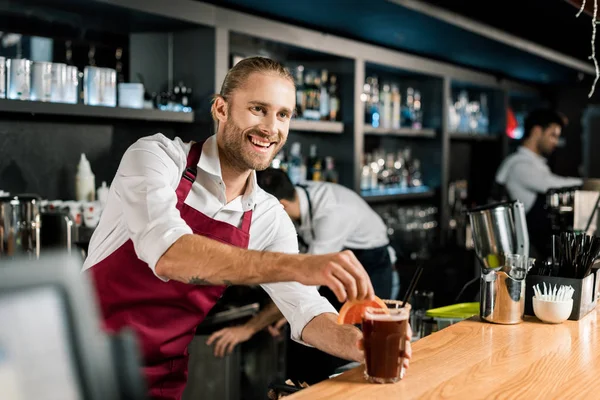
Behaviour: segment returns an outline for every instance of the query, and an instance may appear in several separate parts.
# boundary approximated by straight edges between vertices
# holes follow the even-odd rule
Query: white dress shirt
[[[516,152],[505,159],[501,165],[496,175],[496,182],[505,186],[509,194],[513,200],[518,200],[522,202],[527,213],[532,208],[536,200],[537,194],[545,194],[549,189],[581,185],[583,182],[580,178],[563,177],[553,174],[547,164],[547,160],[542,156],[537,154],[525,147],[520,146]]]
[[[192,233],[191,229],[180,216],[180,212],[176,209],[177,197],[175,192],[186,166],[187,155],[191,146],[178,138],[171,140],[160,133],[139,140],[126,151],[110,188],[108,199],[99,223],[90,241],[89,253],[82,269],[88,269],[110,255],[128,240],[132,240],[138,258],[145,262],[153,271],[158,260],[175,241],[183,235]],[[222,179],[216,136],[211,136],[204,144],[198,166],[196,180],[184,203],[212,218],[239,227],[244,211],[253,210],[250,232],[249,249],[291,253],[298,253],[297,235],[293,224],[277,199],[258,187],[255,172],[251,174],[244,194],[227,203],[224,183]],[[293,340],[300,341],[302,331],[306,324],[316,316],[326,312],[337,313],[331,304],[319,294],[316,288],[302,285],[296,282],[281,282],[261,285],[290,323]]]
[[[309,247],[307,253],[316,254],[323,254],[340,251],[345,248],[354,249],[371,249],[388,245],[387,227],[379,215],[355,192],[341,185],[324,182],[312,182],[307,182],[307,190],[312,206],[312,220],[309,211],[308,200],[304,189],[297,187],[296,191],[299,197],[301,220],[298,232]]]

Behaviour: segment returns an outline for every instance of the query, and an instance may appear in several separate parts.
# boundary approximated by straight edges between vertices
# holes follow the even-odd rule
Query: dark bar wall
[[[126,149],[139,138],[160,132],[171,138],[179,136],[186,140],[202,140],[212,133],[211,124],[195,124],[180,126],[164,123],[147,122],[104,124],[92,124],[85,122],[45,122],[0,120],[0,189],[14,194],[23,193],[34,193],[48,199],[70,200],[75,198],[75,176],[81,153],[85,153],[90,163],[95,176],[97,188],[104,181],[110,184]]]

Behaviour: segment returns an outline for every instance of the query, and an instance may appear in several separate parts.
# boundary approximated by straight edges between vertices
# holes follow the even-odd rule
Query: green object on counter
[[[480,303],[478,302],[473,302],[469,303],[461,303],[442,307],[428,310],[426,312],[426,316],[429,317],[439,319],[458,319],[460,320],[469,318],[479,313]]]

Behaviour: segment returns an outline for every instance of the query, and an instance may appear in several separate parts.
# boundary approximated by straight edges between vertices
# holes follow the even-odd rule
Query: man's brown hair
[[[220,96],[226,101],[228,101],[232,93],[243,85],[251,74],[256,73],[274,74],[290,80],[294,85],[294,78],[288,69],[280,63],[271,59],[263,57],[250,57],[240,61],[232,68],[228,72],[222,84],[220,93],[214,96],[211,111],[214,120],[216,121],[214,105],[214,100]]]

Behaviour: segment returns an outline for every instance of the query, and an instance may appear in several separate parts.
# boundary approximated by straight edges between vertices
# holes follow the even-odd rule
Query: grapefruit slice
[[[384,302],[379,298],[375,296],[374,300],[348,301],[343,305],[339,312],[338,318],[337,320],[338,324],[358,324],[362,322],[362,318],[364,311],[367,307],[381,308],[387,311],[389,309]]]

